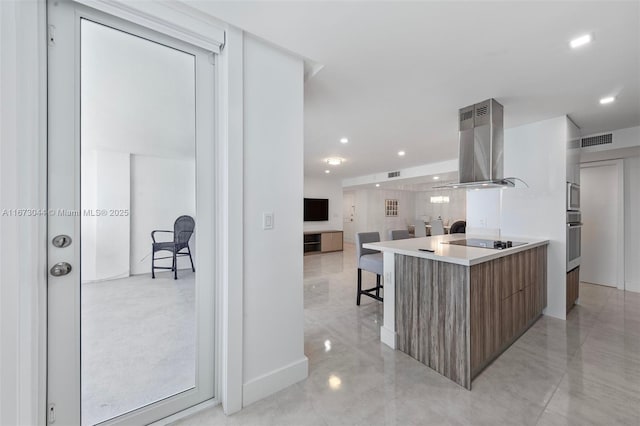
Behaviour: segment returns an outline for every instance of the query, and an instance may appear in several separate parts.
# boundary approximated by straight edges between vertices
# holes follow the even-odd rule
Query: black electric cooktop
[[[523,245],[528,244],[523,242],[503,241],[498,240],[478,239],[461,239],[459,240],[454,240],[442,243],[448,244],[492,249],[497,249],[499,250]]]

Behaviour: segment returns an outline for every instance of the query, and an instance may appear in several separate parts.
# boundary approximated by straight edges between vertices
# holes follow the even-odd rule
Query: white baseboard
[[[627,291],[634,292],[640,292],[640,282],[635,282],[627,281],[625,284],[625,288],[623,288]]]
[[[393,349],[396,349],[397,345],[397,334],[395,331],[391,330],[388,329],[383,326],[380,327],[381,338],[381,342]]]
[[[275,393],[308,377],[308,358],[306,357],[256,378],[248,382],[243,385],[243,408],[266,397]]]

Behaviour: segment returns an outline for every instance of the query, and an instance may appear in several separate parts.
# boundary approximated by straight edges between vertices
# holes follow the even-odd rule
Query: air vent
[[[613,140],[612,139],[612,133],[608,133],[610,134],[606,134],[595,136],[587,137],[581,139],[581,147],[588,147],[607,144],[612,144]]]
[[[467,110],[469,111],[462,112],[460,116],[460,121],[462,121],[469,120],[473,118],[473,110]]]
[[[487,114],[488,112],[488,106],[486,105],[484,105],[476,109],[476,116],[482,116]]]
[[[400,175],[400,171],[396,171],[392,172],[389,172],[388,174],[388,178],[392,178],[399,177]]]

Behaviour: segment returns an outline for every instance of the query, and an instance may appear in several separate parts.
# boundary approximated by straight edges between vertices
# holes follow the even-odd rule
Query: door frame
[[[202,43],[215,43],[220,51],[217,60],[215,87],[216,99],[216,186],[217,220],[216,263],[217,327],[216,392],[227,415],[242,409],[243,299],[243,234],[242,230],[243,194],[243,31],[178,2],[172,3],[138,2],[133,6],[121,0],[79,0],[78,2],[118,17],[203,47]],[[9,179],[0,180],[1,199],[10,208],[47,209],[47,39],[46,0],[35,0],[31,2],[1,2],[0,19],[10,23],[0,56],[7,65],[0,77],[3,87],[19,87],[25,90],[3,92],[3,103],[12,108],[0,109],[0,118],[9,138],[2,143],[8,154],[0,157],[0,165]],[[2,277],[13,284],[9,289],[13,308],[0,312],[2,323],[21,331],[2,349],[3,361],[10,371],[3,370],[3,403],[6,391],[20,392],[4,407],[2,419],[21,424],[46,424],[47,412],[46,396],[47,334],[46,311],[48,268],[46,215],[39,215],[28,221],[10,217],[5,223],[20,231],[3,235],[2,247],[11,247],[16,255],[1,257]],[[170,419],[180,417],[179,412]]]
[[[624,226],[624,163],[622,159],[616,159],[614,160],[609,160],[580,163],[580,169],[593,168],[597,167],[612,166],[616,168],[617,179],[618,201],[616,206],[618,225],[616,231],[618,257],[617,255],[616,274],[616,289],[625,290],[625,249]]]

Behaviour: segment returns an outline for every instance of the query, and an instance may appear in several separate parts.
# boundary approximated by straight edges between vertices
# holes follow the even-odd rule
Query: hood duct
[[[503,171],[504,138],[503,119],[503,106],[494,99],[489,99],[482,102],[460,109],[459,116],[459,183],[444,185],[438,188],[467,188],[514,187],[516,178],[504,178]]]

